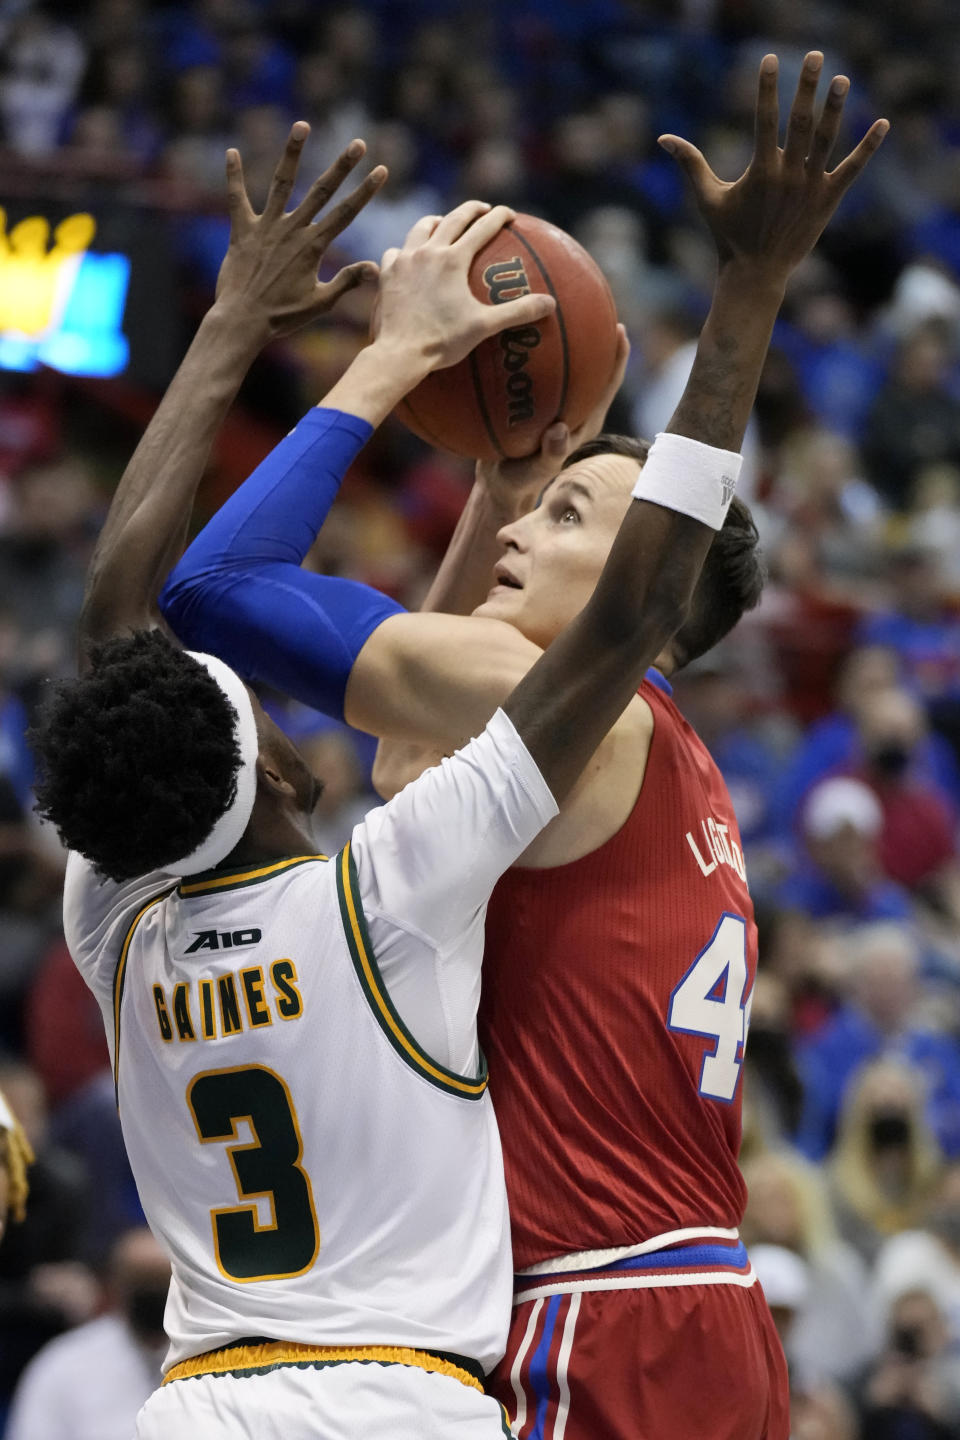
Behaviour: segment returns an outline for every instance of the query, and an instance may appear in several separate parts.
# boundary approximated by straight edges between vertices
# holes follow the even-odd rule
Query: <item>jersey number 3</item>
[[[288,1278],[304,1273],[315,1261],[320,1239],[309,1175],[301,1168],[302,1142],[297,1116],[286,1083],[273,1071],[257,1064],[199,1073],[188,1087],[187,1100],[201,1144],[225,1143],[239,1198],[247,1203],[211,1211],[217,1265],[227,1278],[243,1283]],[[238,1141],[237,1123],[247,1121],[253,1142],[229,1144]],[[269,1205],[270,1223],[261,1224],[257,1200]]]
[[[739,1079],[749,1023],[750,1002],[743,999],[748,979],[746,948],[746,923],[742,917],[725,913],[711,939],[671,994],[667,1024],[671,1031],[705,1037],[716,1041],[714,1048],[704,1055],[699,1082],[700,1095],[725,1102],[733,1101]]]

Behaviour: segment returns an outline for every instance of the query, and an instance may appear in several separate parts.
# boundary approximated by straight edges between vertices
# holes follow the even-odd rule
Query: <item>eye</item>
[[[579,525],[581,517],[576,507],[567,502],[561,502],[556,505],[553,517],[558,524],[565,525]]]

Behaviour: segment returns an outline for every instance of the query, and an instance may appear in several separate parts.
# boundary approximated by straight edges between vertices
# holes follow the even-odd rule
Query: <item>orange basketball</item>
[[[485,341],[457,365],[431,373],[401,403],[396,413],[414,433],[428,442],[462,455],[487,460],[522,457],[537,450],[543,431],[558,418],[576,429],[599,401],[613,373],[617,347],[617,319],[613,298],[604,276],[587,252],[565,232],[537,217],[522,214],[507,225],[474,257],[469,279],[474,296],[495,305],[532,293],[550,292],[558,301],[554,315],[533,325],[507,330]]]

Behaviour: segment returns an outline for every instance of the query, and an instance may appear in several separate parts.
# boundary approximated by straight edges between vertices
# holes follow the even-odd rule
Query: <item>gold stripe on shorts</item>
[[[247,1375],[268,1372],[276,1367],[291,1366],[322,1368],[327,1365],[353,1362],[397,1364],[415,1367],[454,1378],[467,1386],[483,1393],[483,1387],[473,1375],[453,1362],[420,1350],[404,1347],[375,1346],[359,1347],[318,1346],[277,1341],[255,1345],[230,1347],[205,1353],[174,1365],[163,1378],[162,1384],[205,1375]]]

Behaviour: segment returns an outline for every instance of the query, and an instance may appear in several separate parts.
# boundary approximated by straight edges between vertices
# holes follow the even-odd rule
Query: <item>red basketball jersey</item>
[[[641,792],[627,823],[606,844],[578,861],[547,869],[515,868],[500,879],[488,909],[481,1033],[504,1150],[516,1269],[574,1252],[632,1246],[675,1230],[739,1225],[746,1192],[737,1164],[741,1130],[741,1069],[756,962],[756,933],[737,826],[727,788],[708,752],[669,698],[648,681],[640,689],[654,716],[653,736]]]

